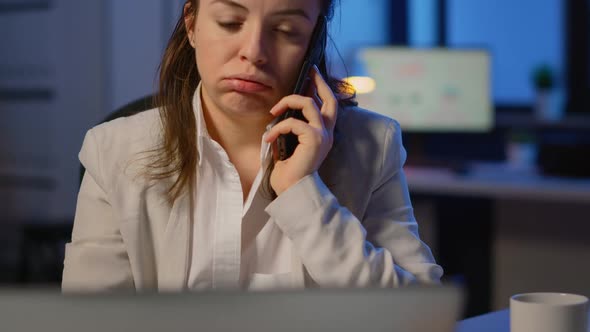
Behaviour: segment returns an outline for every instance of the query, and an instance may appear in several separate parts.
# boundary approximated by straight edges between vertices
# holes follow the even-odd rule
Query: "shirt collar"
[[[202,157],[201,153],[203,150],[203,140],[206,138],[210,138],[205,124],[202,107],[201,100],[201,83],[200,81],[197,87],[193,96],[193,108],[195,112],[196,123],[197,141],[198,166],[201,166],[202,161]]]

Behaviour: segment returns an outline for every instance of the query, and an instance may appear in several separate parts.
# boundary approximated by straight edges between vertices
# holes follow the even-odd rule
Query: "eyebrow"
[[[311,21],[311,19],[304,10],[300,9],[285,9],[283,10],[276,11],[271,14],[274,16],[299,16]],[[211,4],[219,3],[235,8],[246,11],[250,11],[245,6],[235,1],[229,0],[214,0]]]
[[[281,16],[299,16],[304,18],[311,22],[311,18],[308,16],[306,12],[301,9],[287,9],[278,11],[272,13],[272,15]]]

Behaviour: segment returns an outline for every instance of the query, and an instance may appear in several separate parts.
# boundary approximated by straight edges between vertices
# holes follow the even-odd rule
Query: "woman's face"
[[[270,109],[284,96],[290,94],[298,74],[300,66],[320,10],[320,0],[200,0],[197,16],[193,25],[189,27],[189,37],[196,52],[197,65],[202,81],[203,100],[208,107],[238,115],[263,117],[268,118]]]

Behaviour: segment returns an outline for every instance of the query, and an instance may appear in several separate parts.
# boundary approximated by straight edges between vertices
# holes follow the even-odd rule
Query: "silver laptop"
[[[330,290],[318,290],[267,292],[207,292],[183,294],[148,294],[136,295],[124,294],[63,296],[57,291],[22,290],[0,290],[0,331],[63,331],[90,332],[139,331],[143,332],[158,331],[254,331],[258,332],[277,331],[318,331],[363,332],[368,331],[449,332],[454,331],[456,322],[460,317],[464,296],[459,288],[446,287],[411,287],[398,289]]]

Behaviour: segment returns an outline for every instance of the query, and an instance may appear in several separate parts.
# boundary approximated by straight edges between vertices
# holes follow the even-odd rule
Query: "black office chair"
[[[71,239],[72,225],[71,220],[53,221],[49,224],[47,220],[39,220],[25,223],[22,227],[22,238],[20,248],[20,265],[18,271],[18,282],[23,283],[32,283],[45,284],[60,283],[62,274],[65,249],[65,244]]]

